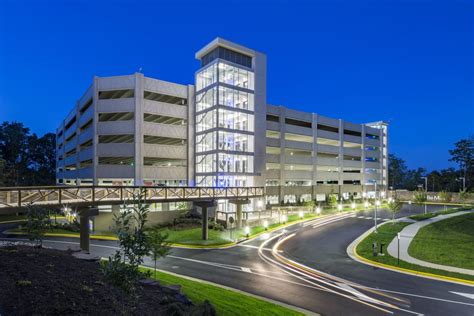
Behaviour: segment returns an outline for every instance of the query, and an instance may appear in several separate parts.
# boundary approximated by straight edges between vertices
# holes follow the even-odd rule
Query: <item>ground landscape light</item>
[[[249,237],[250,229],[250,227],[249,226],[245,226],[244,231],[246,236]]]

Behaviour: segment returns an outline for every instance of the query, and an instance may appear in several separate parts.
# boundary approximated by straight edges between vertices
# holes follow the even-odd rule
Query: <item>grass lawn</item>
[[[469,269],[474,269],[474,213],[471,213],[446,219],[421,228],[413,240],[408,250],[410,255],[418,259],[434,263],[451,266]]]
[[[162,285],[173,285],[178,284],[182,286],[181,290],[193,303],[198,304],[208,300],[215,308],[218,315],[248,315],[250,311],[254,311],[259,315],[303,315],[303,314],[293,310],[231,290],[226,289],[212,285],[191,280],[179,277],[163,272],[157,272],[155,277]]]
[[[418,221],[420,221],[435,217],[439,215],[445,215],[458,212],[460,211],[469,210],[473,208],[465,207],[461,207],[459,208],[452,208],[445,210],[437,212],[422,214],[415,215],[408,217],[411,219]]]
[[[52,228],[54,229],[47,230],[46,233],[62,234],[77,235],[78,238],[79,236],[79,232],[76,232],[68,230],[56,228]],[[112,232],[95,232],[91,233],[92,236],[96,235],[112,237],[116,237],[116,235]],[[14,229],[9,229],[8,232],[18,233],[22,233],[27,234],[27,229],[25,228],[12,228]]]
[[[174,230],[167,228],[159,230],[168,234],[168,241],[172,243],[176,243],[192,245],[219,245],[226,244],[231,242],[229,232],[224,232],[218,231],[211,229],[208,230],[208,240],[202,240],[202,235],[201,227],[195,228],[178,230]]]
[[[16,215],[12,214],[14,215],[0,215],[0,223],[4,222],[17,221],[22,221],[26,220],[26,215]]]
[[[411,223],[396,222],[398,223],[389,223],[379,226],[378,233],[371,233],[357,245],[356,250],[359,256],[363,257],[370,260],[392,266],[423,272],[456,278],[474,281],[474,276],[461,274],[442,270],[434,269],[413,264],[400,260],[399,266],[397,263],[397,258],[390,256],[384,249],[385,256],[378,256],[374,257],[372,253],[372,243],[377,241],[378,248],[381,242],[385,244],[384,248],[385,250],[388,245],[404,227]]]

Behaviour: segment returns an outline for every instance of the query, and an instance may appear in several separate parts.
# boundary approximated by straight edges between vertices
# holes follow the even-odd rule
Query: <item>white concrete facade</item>
[[[92,85],[77,102],[74,108],[57,130],[57,182],[67,184],[168,185],[187,185],[189,179],[193,178],[194,168],[190,155],[194,140],[192,128],[193,116],[192,108],[194,89],[192,85],[182,85],[146,77],[140,73],[127,76],[105,77],[95,77]]]
[[[217,38],[195,54],[201,65],[195,74],[195,85],[185,85],[149,78],[140,73],[126,76],[106,77],[95,77],[92,84],[57,129],[57,182],[65,184],[116,184],[184,186],[267,186],[267,203],[292,202],[313,199],[332,193],[344,196],[385,191],[387,183],[387,149],[388,143],[387,124],[383,122],[357,124],[312,113],[297,111],[281,106],[268,105],[266,101],[266,55],[226,40]]]

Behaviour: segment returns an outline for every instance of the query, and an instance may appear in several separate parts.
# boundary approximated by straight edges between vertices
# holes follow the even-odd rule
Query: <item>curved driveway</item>
[[[228,286],[304,309],[308,311],[329,315],[385,315],[389,314],[466,315],[474,315],[474,300],[449,292],[474,293],[474,287],[464,286],[407,275],[368,266],[352,260],[346,255],[346,248],[354,239],[373,226],[372,212],[364,212],[353,215],[341,215],[293,225],[283,230],[263,235],[256,239],[231,248],[210,250],[196,249],[174,249],[172,254],[158,263],[160,269]],[[101,256],[108,256],[116,250],[117,243],[112,241],[92,241],[91,252]],[[56,238],[45,243],[57,248],[77,247],[77,240],[62,238]],[[285,257],[328,274],[328,275],[308,269],[300,269],[283,261]],[[379,216],[386,219],[391,217],[385,212],[380,212]],[[403,211],[399,216],[406,216],[408,211]],[[146,264],[152,266],[152,262],[147,260]],[[273,251],[273,247],[281,249]]]

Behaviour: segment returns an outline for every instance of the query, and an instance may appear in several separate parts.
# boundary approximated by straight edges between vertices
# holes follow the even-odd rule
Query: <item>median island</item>
[[[448,265],[448,262],[455,267],[454,263],[463,268],[472,269],[472,265],[474,253],[474,214],[463,215],[440,221],[422,228],[416,236],[409,249],[410,254],[420,259]],[[404,228],[413,223],[413,220],[423,220],[441,215],[438,213],[428,213],[413,219],[409,219],[392,222],[387,222],[378,226],[378,232],[371,232],[355,246],[355,254],[360,257],[361,260],[377,266],[399,270],[427,276],[438,276],[442,278],[460,281],[466,280],[471,283],[474,281],[474,275],[465,274],[432,268],[407,262],[390,255],[386,250],[388,246]],[[464,210],[463,208],[449,210],[445,212],[439,212],[442,214],[449,214]],[[384,245],[383,255],[380,254],[380,244]],[[376,250],[372,249],[375,243],[377,246]]]
[[[409,254],[418,259],[434,263],[450,266],[474,270],[474,213],[471,213],[442,220],[421,228],[411,243],[408,250]]]

